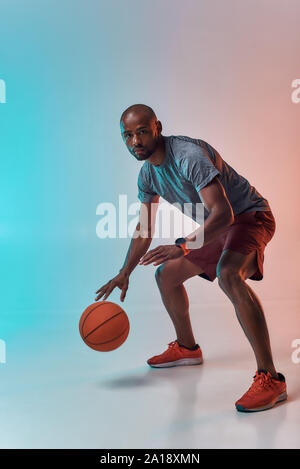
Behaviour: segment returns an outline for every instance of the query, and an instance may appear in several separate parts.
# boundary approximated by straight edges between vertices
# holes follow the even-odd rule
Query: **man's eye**
[[[130,134],[126,134],[125,136],[126,140],[127,138],[133,136]],[[145,133],[148,131],[144,130],[142,130],[138,133]]]

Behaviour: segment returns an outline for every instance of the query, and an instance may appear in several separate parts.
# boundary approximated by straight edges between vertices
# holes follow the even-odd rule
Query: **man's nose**
[[[135,134],[133,137],[133,146],[136,147],[139,142],[140,144],[140,137],[136,136]]]

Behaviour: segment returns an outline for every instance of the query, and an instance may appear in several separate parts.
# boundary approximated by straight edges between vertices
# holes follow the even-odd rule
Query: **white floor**
[[[195,336],[202,348],[205,361],[203,365],[162,369],[152,369],[146,363],[147,358],[164,350],[169,342],[175,338],[172,325],[163,307],[158,310],[137,306],[128,311],[131,327],[128,339],[120,348],[112,352],[101,353],[91,350],[81,341],[77,328],[78,312],[57,315],[55,322],[51,316],[40,316],[34,329],[28,329],[7,342],[7,363],[0,365],[1,380],[0,389],[0,448],[242,448],[300,448],[300,365],[292,362],[292,340],[300,338],[299,317],[299,304],[291,301],[264,303],[269,326],[277,369],[286,375],[289,396],[287,401],[268,411],[252,414],[242,414],[235,410],[234,403],[250,385],[255,371],[255,363],[251,349],[236,319],[230,303],[211,305],[191,305],[190,310]]]

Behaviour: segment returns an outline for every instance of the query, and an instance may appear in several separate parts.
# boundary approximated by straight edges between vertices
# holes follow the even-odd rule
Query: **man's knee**
[[[167,261],[158,266],[155,272],[155,278],[158,285],[159,286],[163,286],[161,285],[168,286],[168,285],[172,286],[177,283],[176,282],[177,278],[175,267],[174,265],[171,265],[169,261]]]
[[[159,283],[161,281],[163,268],[163,264],[162,264],[158,266],[155,272],[155,278],[157,283]]]
[[[218,282],[219,286],[223,289],[225,288],[227,291],[231,291],[235,286],[243,280],[242,277],[241,272],[238,270],[233,266],[229,264],[225,264],[227,265],[218,265],[217,268],[217,274]]]

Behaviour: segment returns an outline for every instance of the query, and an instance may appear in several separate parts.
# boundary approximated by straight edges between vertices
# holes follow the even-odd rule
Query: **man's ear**
[[[156,127],[159,134],[161,133],[162,129],[162,125],[160,121],[158,119],[156,122]]]

